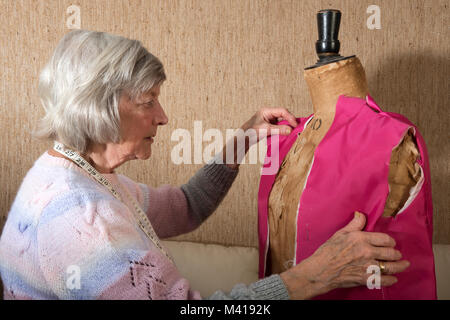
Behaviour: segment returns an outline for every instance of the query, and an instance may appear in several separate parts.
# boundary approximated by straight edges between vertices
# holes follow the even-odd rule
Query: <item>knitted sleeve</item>
[[[133,215],[124,204],[107,194],[94,190],[79,189],[63,193],[52,200],[43,211],[37,227],[37,252],[40,269],[49,289],[56,296],[61,299],[185,299],[200,298],[198,293],[190,291],[188,281],[180,276],[176,268],[142,233],[136,225]]]
[[[185,233],[195,229],[200,223],[196,217],[189,212],[187,198],[180,188],[166,184],[156,188],[142,183],[137,183],[124,176],[120,176],[120,181],[138,201],[142,208],[146,213],[157,235],[161,239]]]
[[[215,211],[228,192],[238,173],[238,170],[234,170],[223,164],[211,163],[207,164],[203,167],[185,184],[180,187],[188,200],[190,214],[196,218],[194,219],[201,223]]]
[[[176,187],[166,184],[156,188],[141,183],[137,184],[128,178],[121,176],[120,179],[136,197],[146,212],[158,236],[162,239],[186,233],[191,231],[198,227],[202,222],[214,212],[227,193],[238,174],[238,170],[233,170],[223,164],[209,163],[197,171],[197,173],[185,184],[180,187]]]
[[[239,284],[234,286],[230,293],[227,294],[221,291],[217,291],[207,299],[212,300],[289,300],[289,295],[287,289],[283,281],[279,275],[272,275],[272,276],[262,279],[251,284],[247,286],[243,284]]]

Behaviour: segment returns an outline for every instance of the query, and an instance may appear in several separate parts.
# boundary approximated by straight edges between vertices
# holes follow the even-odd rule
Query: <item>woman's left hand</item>
[[[257,140],[254,142],[257,142],[262,139],[273,134],[289,135],[292,129],[297,126],[297,122],[295,116],[290,113],[286,108],[262,108],[254,114],[254,115],[241,127],[246,133],[248,129],[252,129],[256,131]],[[290,125],[277,125],[276,123],[282,120],[287,120]]]

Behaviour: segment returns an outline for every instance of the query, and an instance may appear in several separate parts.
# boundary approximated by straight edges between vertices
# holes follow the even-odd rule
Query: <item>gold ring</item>
[[[384,261],[378,261],[378,262],[380,269],[381,273],[385,273],[386,269],[386,266]]]

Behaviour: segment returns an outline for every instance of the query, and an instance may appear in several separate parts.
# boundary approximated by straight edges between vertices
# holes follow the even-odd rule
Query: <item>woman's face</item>
[[[121,137],[121,141],[118,146],[120,149],[120,154],[129,160],[136,159],[144,160],[149,158],[151,154],[151,146],[157,133],[157,126],[168,124],[168,119],[163,109],[158,100],[160,92],[160,85],[153,87],[147,92],[132,100],[128,94],[122,94],[119,103]]]

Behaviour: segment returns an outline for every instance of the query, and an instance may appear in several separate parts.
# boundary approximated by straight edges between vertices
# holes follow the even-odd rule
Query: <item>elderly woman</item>
[[[214,211],[227,193],[238,172],[239,160],[226,164],[226,149],[202,168],[182,187],[163,186],[156,188],[134,181],[113,171],[128,160],[149,158],[158,127],[168,123],[168,119],[158,99],[162,84],[166,78],[162,64],[137,41],[105,33],[78,30],[69,33],[60,41],[53,56],[40,75],[39,91],[46,113],[39,125],[36,135],[55,141],[54,147],[41,155],[24,179],[9,213],[0,242],[0,268],[6,299],[201,299],[199,293],[191,289],[188,281],[180,276],[169,254],[158,240],[195,230]],[[306,299],[338,287],[366,285],[368,266],[379,260],[387,260],[385,272],[381,277],[381,285],[392,285],[397,279],[391,274],[403,271],[408,265],[408,261],[400,261],[401,255],[395,248],[395,240],[384,234],[362,232],[365,221],[364,215],[357,214],[352,222],[333,236],[308,259],[280,275],[273,275],[247,286],[237,284],[230,293],[217,291],[210,299]],[[285,109],[261,109],[241,127],[244,131],[254,129],[259,132],[281,129],[281,133],[288,134],[290,128],[275,125],[277,118],[285,118],[295,127],[295,118]]]

